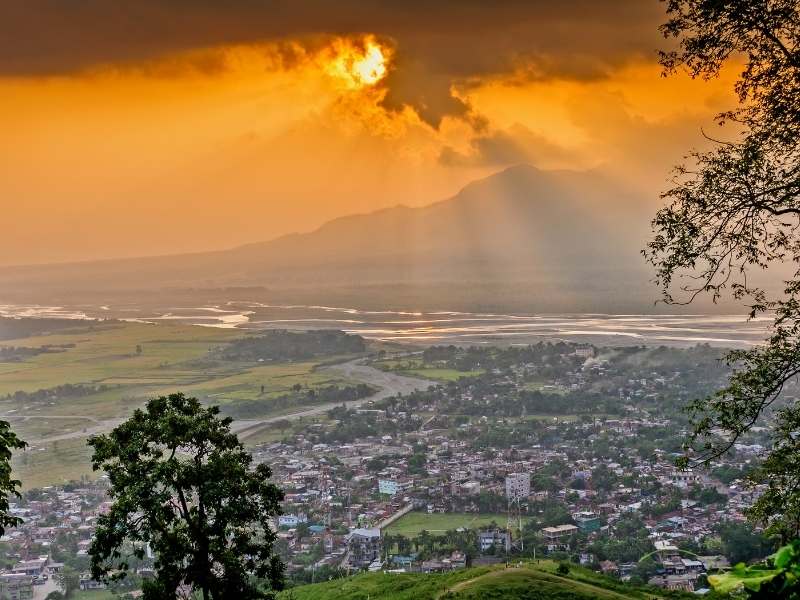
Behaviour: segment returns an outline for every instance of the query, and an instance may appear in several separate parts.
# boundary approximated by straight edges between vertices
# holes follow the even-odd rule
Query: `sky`
[[[672,165],[703,140],[701,129],[714,132],[713,114],[734,105],[733,70],[712,81],[693,81],[684,75],[661,78],[656,51],[667,46],[658,31],[665,7],[657,0],[496,1],[458,0],[419,1],[213,0],[6,0],[0,10],[0,266],[206,251],[266,240],[294,231],[310,231],[332,218],[402,204],[416,207],[446,198],[466,184],[514,164],[529,163],[544,169],[600,169],[637,191],[656,210]]]

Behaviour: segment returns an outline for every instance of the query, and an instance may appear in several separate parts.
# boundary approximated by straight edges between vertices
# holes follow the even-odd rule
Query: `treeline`
[[[507,348],[483,347],[432,346],[423,351],[422,357],[425,364],[432,366],[442,366],[461,371],[468,371],[480,368],[487,369],[505,369],[512,366],[525,364],[546,365],[552,367],[578,364],[586,360],[573,354],[579,348],[585,348],[586,344],[578,344],[563,342],[541,342],[531,345]]]
[[[70,329],[88,325],[93,326],[97,322],[84,320],[51,318],[16,318],[0,317],[0,340],[8,340],[29,337],[66,329]]]
[[[61,345],[47,345],[36,347],[26,347],[22,346],[18,347],[10,346],[4,347],[0,347],[0,362],[18,362],[41,354],[50,353],[59,353],[75,346],[75,344],[65,344]]]
[[[104,384],[98,385],[64,384],[52,388],[42,389],[33,392],[17,391],[6,395],[1,399],[25,402],[40,402],[66,398],[78,398],[87,396],[106,391],[113,388]]]
[[[223,407],[223,411],[226,415],[236,418],[242,418],[257,417],[269,412],[292,407],[331,403],[342,403],[365,398],[375,393],[376,389],[364,383],[351,386],[342,386],[333,385],[312,389],[300,389],[294,390],[290,393],[270,398],[257,399],[241,401]]]
[[[271,330],[264,333],[236,340],[217,350],[216,356],[222,360],[251,362],[264,361],[305,360],[321,356],[328,356],[346,354],[359,354],[366,351],[366,344],[361,336],[347,334],[341,331],[331,330],[319,330],[303,332],[295,332],[283,330]]]

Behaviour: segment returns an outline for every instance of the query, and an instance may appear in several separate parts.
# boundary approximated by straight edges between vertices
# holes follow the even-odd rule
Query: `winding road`
[[[364,359],[358,359],[347,362],[324,366],[320,370],[332,372],[342,377],[362,382],[380,389],[371,396],[345,403],[348,408],[353,408],[369,402],[381,400],[399,394],[407,394],[414,391],[427,389],[435,384],[432,381],[385,372],[365,364]],[[29,443],[38,444],[78,438],[83,438],[108,432],[123,422],[125,418],[100,419],[87,415],[38,415],[10,414],[1,417],[9,420],[44,419],[51,420],[68,419],[72,420],[83,419],[88,420],[87,427],[80,430],[67,432],[34,439],[28,439]],[[244,439],[271,424],[283,420],[290,420],[322,414],[342,403],[325,403],[294,412],[261,419],[235,420],[230,429]]]

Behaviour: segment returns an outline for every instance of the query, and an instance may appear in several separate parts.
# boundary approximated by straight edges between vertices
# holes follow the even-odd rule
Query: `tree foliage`
[[[271,593],[261,591],[253,578],[265,579],[272,589],[280,586],[283,566],[271,552],[275,536],[270,527],[270,518],[279,513],[280,490],[269,482],[271,471],[264,463],[252,468],[252,458],[229,428],[231,419],[218,417],[218,407],[203,408],[195,398],[173,394],[148,401],[144,410],[136,410],[132,417],[109,434],[91,438],[89,443],[94,449],[92,460],[94,469],[106,470],[111,484],[110,493],[113,503],[109,513],[100,517],[96,534],[90,549],[92,576],[106,580],[124,578],[133,557],[143,559],[147,545],[154,552],[156,577],[145,586],[145,596],[151,598],[174,598],[185,585],[205,598],[266,598]]]
[[[18,438],[7,421],[0,421],[0,537],[4,534],[6,527],[18,525],[21,520],[9,514],[10,503],[8,499],[12,496],[20,497],[19,491],[20,481],[13,478],[12,474],[11,459],[13,451],[25,448],[27,444]]]
[[[774,451],[753,477],[769,486],[750,514],[787,538],[800,534],[800,447],[794,435],[800,422],[800,405],[784,400],[784,388],[800,374],[800,215],[800,2],[793,0],[667,0],[668,21],[661,27],[665,37],[677,40],[675,48],[660,55],[666,75],[684,68],[692,77],[713,78],[733,59],[745,61],[735,87],[740,104],[717,117],[733,140],[713,141],[711,150],[691,153],[688,163],[677,168],[673,187],[663,194],[666,203],[653,220],[654,235],[644,253],[656,269],[656,279],[667,303],[689,303],[702,293],[716,301],[726,294],[748,305],[751,317],[767,312],[775,317],[771,335],[764,346],[728,354],[727,361],[734,370],[728,385],[714,395],[695,402],[690,408],[694,425],[684,464],[709,462],[725,453],[766,414],[775,418]],[[761,271],[778,268],[784,274],[783,292],[776,292],[757,282]]]
[[[732,594],[740,598],[742,594],[753,600],[779,599],[794,600],[798,597],[797,591],[800,580],[800,541],[796,540],[780,549],[767,560],[767,564],[760,564],[752,566],[747,566],[743,563],[738,563],[729,572],[709,576],[708,580],[716,591],[722,594]]]

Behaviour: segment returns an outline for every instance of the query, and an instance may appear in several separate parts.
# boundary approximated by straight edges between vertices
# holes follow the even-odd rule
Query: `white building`
[[[296,527],[301,523],[307,523],[307,518],[305,514],[296,515],[294,514],[288,514],[286,515],[280,515],[278,518],[278,527],[287,527],[291,528]]]
[[[516,473],[507,476],[505,480],[506,495],[509,500],[515,500],[524,499],[528,497],[530,493],[530,473]]]
[[[379,479],[378,486],[379,493],[393,496],[399,493],[404,492],[412,487],[413,483],[410,479],[404,481],[392,479]]]

